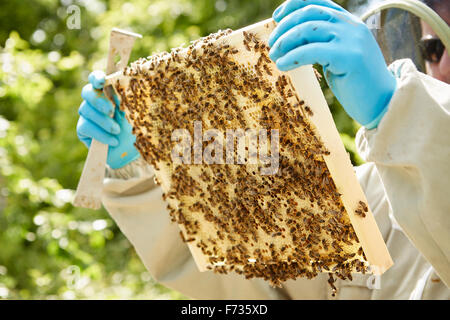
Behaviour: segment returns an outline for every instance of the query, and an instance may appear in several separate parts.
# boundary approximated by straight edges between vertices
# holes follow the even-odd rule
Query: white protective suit
[[[237,274],[221,275],[210,272],[199,273],[187,245],[180,239],[178,225],[171,223],[160,189],[153,181],[152,169],[140,159],[119,170],[108,170],[104,185],[103,204],[122,231],[131,242],[150,273],[157,281],[190,297],[200,299],[450,299],[450,226],[450,86],[417,71],[411,60],[398,60],[389,67],[397,79],[397,89],[389,105],[388,110],[377,129],[369,130],[362,128],[358,132],[356,142],[359,153],[367,164],[354,168],[394,262],[393,266],[380,277],[355,273],[353,281],[337,280],[338,294],[333,298],[327,280],[329,275],[323,274],[312,280],[300,279],[287,281],[282,288],[273,288],[261,278],[248,280]]]

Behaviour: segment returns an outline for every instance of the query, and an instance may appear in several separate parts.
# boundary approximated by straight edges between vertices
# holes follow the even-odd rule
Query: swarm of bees
[[[137,148],[145,160],[154,167],[157,182],[161,184],[172,220],[180,225],[182,239],[191,247],[201,251],[209,269],[219,273],[235,272],[249,278],[263,278],[276,287],[286,280],[304,277],[310,279],[322,272],[330,273],[330,286],[335,290],[333,275],[342,279],[351,279],[351,272],[367,272],[368,265],[360,244],[324,159],[329,154],[309,119],[315,113],[298,95],[287,74],[281,73],[269,58],[267,44],[254,32],[225,30],[198,40],[186,48],[179,48],[138,60],[125,70],[114,86],[121,99],[121,107],[133,127]],[[193,136],[193,121],[201,121],[204,130],[214,128],[224,132],[228,129],[279,129],[279,169],[275,175],[261,175],[259,170],[264,164],[249,164],[246,156],[243,164],[174,164],[170,157],[174,143],[170,137],[175,129],[186,129]]]

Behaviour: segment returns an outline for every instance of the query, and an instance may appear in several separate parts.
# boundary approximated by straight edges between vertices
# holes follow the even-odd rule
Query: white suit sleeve
[[[137,160],[123,169],[117,170],[108,170],[104,183],[103,204],[121,230],[132,244],[146,267],[154,279],[170,288],[174,289],[189,297],[197,299],[276,299],[283,298],[283,294],[280,290],[272,289],[265,280],[257,279],[247,280],[242,276],[235,274],[221,275],[210,272],[199,272],[187,246],[180,238],[178,225],[170,221],[167,205],[162,199],[162,190],[154,182],[152,169],[143,160]]]
[[[450,118],[450,86],[419,72],[410,60],[400,60],[393,63],[390,68],[397,78],[397,87],[386,112],[377,129],[369,130],[361,128],[357,135],[356,143],[360,154],[366,162],[374,162],[378,170],[391,206],[393,214],[392,220],[397,223],[413,244],[432,265],[445,284],[450,286]]]

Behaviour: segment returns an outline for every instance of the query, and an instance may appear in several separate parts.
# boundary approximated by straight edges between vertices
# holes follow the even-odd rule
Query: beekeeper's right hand
[[[105,81],[105,74],[101,71],[94,71],[89,76],[89,82],[82,90],[81,96],[84,99],[79,108],[79,113],[80,117],[77,126],[77,134],[80,140],[89,148],[93,138],[109,146],[108,152],[107,163],[112,169],[118,169],[138,158],[140,155],[134,145],[136,139],[132,132],[132,128],[126,119],[124,112],[118,108],[118,101],[116,96],[116,107],[106,98],[102,91]]]
[[[273,13],[273,18],[278,24],[269,39],[268,43],[271,48],[269,55],[281,71],[288,71],[303,65],[318,63],[322,65],[325,79],[336,97],[350,116],[368,129],[375,129],[387,111],[390,100],[396,89],[396,78],[388,69],[381,50],[368,27],[358,18],[330,0],[287,0]]]

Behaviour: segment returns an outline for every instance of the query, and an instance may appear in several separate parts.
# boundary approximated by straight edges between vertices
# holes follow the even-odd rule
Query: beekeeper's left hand
[[[134,145],[136,138],[132,132],[132,128],[125,117],[125,113],[119,109],[119,102],[116,96],[114,96],[116,107],[107,99],[102,91],[105,81],[105,74],[101,71],[95,71],[90,74],[88,79],[90,83],[84,86],[81,94],[84,99],[80,106],[79,111],[80,115],[77,126],[77,134],[80,140],[89,148],[93,138],[109,146],[108,150],[107,163],[111,169],[119,169],[137,159],[140,155]]]
[[[369,129],[376,127],[386,111],[390,100],[396,88],[396,79],[387,68],[383,55],[375,39],[368,28],[361,20],[330,0],[288,0],[275,10],[273,17],[278,24],[269,39],[270,56],[280,70],[287,71],[303,65],[318,63],[323,66],[324,75],[331,89],[346,111],[351,117]]]

